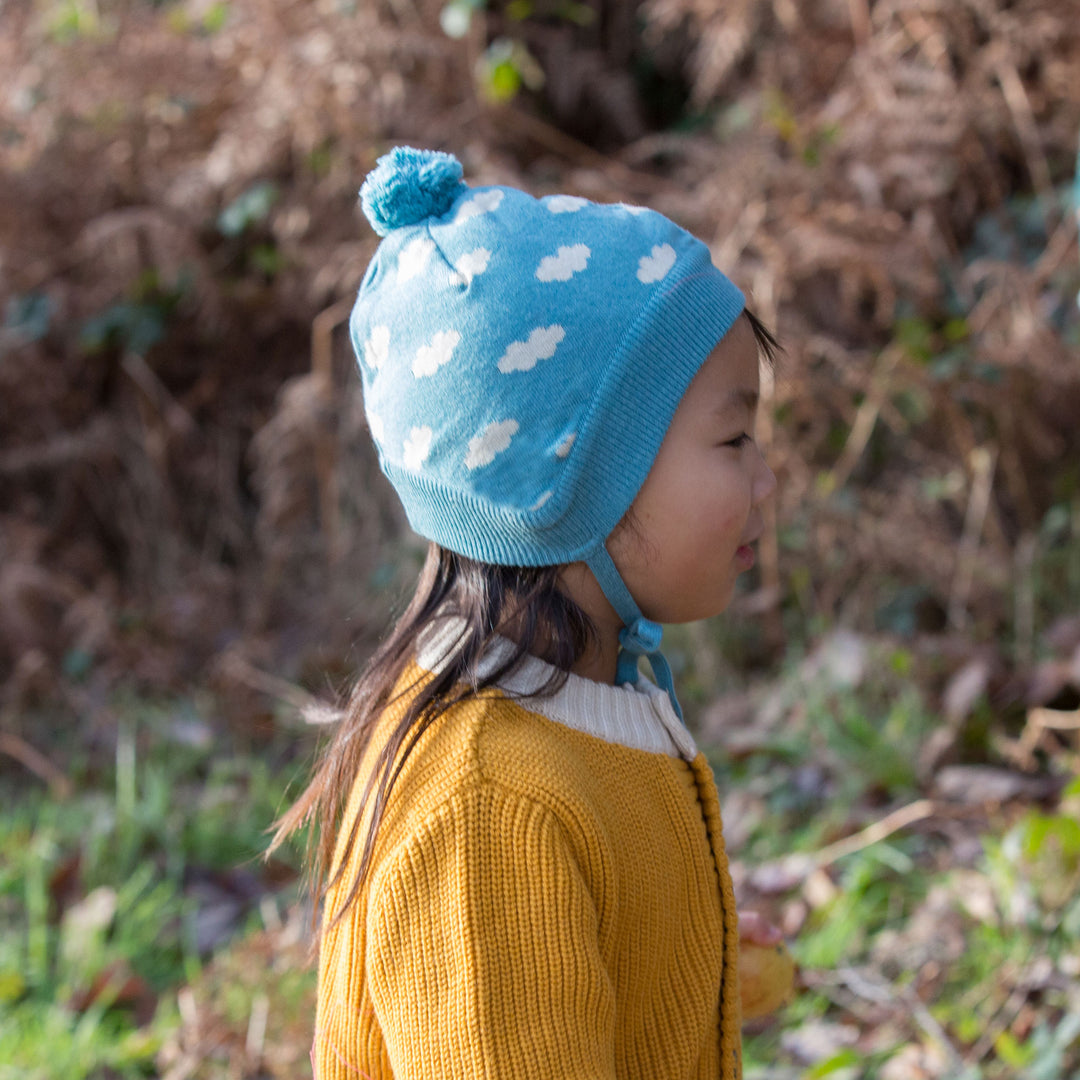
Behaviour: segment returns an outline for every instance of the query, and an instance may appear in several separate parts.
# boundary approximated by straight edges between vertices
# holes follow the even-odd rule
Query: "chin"
[[[699,603],[680,612],[677,617],[673,617],[657,620],[669,624],[679,624],[695,622],[714,617],[719,615],[729,607],[733,596],[733,587],[729,587],[722,595],[707,603]]]

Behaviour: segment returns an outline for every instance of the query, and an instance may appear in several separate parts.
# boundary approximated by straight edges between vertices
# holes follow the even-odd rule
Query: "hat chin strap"
[[[638,660],[643,656],[648,658],[657,685],[666,692],[679,719],[684,717],[676,695],[670,666],[660,650],[662,626],[645,618],[623,581],[606,547],[606,543],[601,543],[584,561],[594,575],[602,591],[624,624],[619,634],[620,651],[618,652],[615,685],[636,684],[638,675]]]

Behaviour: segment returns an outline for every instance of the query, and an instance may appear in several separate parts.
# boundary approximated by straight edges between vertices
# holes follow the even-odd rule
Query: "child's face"
[[[648,476],[633,503],[633,526],[620,530],[608,540],[609,552],[645,617],[661,623],[681,623],[716,615],[729,604],[737,575],[753,566],[754,555],[750,545],[759,538],[764,524],[758,507],[775,489],[775,478],[753,440],[759,385],[759,354],[749,320],[740,317],[698,372],[679,405]]]

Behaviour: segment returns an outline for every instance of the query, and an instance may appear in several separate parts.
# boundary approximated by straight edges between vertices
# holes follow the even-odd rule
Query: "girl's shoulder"
[[[583,755],[588,756],[588,748],[582,744],[581,733],[537,710],[538,702],[531,698],[521,698],[500,688],[491,688],[446,707],[427,728],[403,765],[398,784],[415,795],[422,789],[426,800],[450,797],[452,793],[470,786],[504,786],[526,791],[549,788],[552,775],[561,776],[572,782]],[[429,673],[414,663],[404,677],[416,685]]]
[[[447,829],[456,834],[467,835],[472,848],[508,842],[506,823],[555,818],[560,831],[578,837],[591,836],[594,844],[605,831],[606,813],[596,786],[596,773],[605,769],[588,744],[588,738],[532,710],[500,690],[489,690],[449,706],[428,725],[404,760],[388,797],[379,832],[375,864],[384,866],[395,863],[400,853]],[[395,726],[393,706],[378,721],[374,742],[383,745]],[[366,786],[367,775],[358,776],[350,812],[362,813],[357,797]],[[414,664],[403,676],[415,684],[428,673]]]
[[[528,664],[504,683],[449,706],[427,727],[404,762],[390,801],[404,810],[422,806],[433,812],[479,789],[550,807],[559,816],[608,818],[614,804],[624,806],[635,792],[668,788],[673,774],[672,758],[690,762],[698,752],[691,736],[671,710],[666,693],[649,684],[639,688],[604,686],[572,674],[558,691],[541,695],[531,692],[551,671],[538,660],[535,666]],[[419,687],[431,671],[415,660],[405,672],[406,685]]]

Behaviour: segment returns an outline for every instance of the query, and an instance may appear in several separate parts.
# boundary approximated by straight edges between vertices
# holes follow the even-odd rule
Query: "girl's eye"
[[[753,441],[752,438],[748,433],[743,433],[733,439],[729,440],[721,445],[736,448],[741,448]]]

